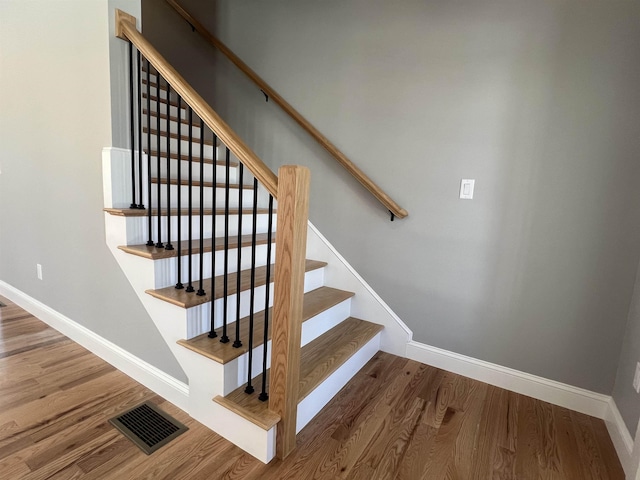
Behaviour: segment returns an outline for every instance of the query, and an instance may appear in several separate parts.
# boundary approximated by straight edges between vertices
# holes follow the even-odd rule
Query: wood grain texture
[[[302,400],[325,379],[342,365],[366,343],[381,330],[382,326],[354,318],[348,318],[332,329],[303,347],[300,354],[300,367],[298,393],[296,400],[296,406]],[[278,412],[270,410],[270,402],[263,402],[258,399],[258,391],[248,396],[244,391],[244,385],[224,397],[218,396],[214,400],[266,430],[274,426],[281,418]],[[267,390],[272,396],[271,374],[268,369],[267,374]],[[253,379],[253,385],[260,385],[262,381],[262,373]]]
[[[225,364],[248,351],[249,339],[249,317],[240,320],[240,339],[243,345],[238,348],[234,348],[231,343],[223,343],[218,340],[222,335],[222,327],[216,329],[217,338],[209,338],[207,333],[200,335],[189,340],[179,340],[178,344],[220,363]],[[353,293],[324,286],[304,294],[302,320],[303,322],[353,296]],[[254,314],[254,325],[253,344],[254,348],[263,345],[264,311]],[[273,318],[272,307],[269,311],[269,317]],[[271,331],[268,331],[268,338],[271,339]]]
[[[120,21],[117,27],[119,34],[134,44],[141,53],[170,85],[173,89],[195,113],[218,137],[251,172],[267,190],[271,194],[277,198],[278,194],[278,180],[276,176],[269,168],[219,116],[207,103],[139,32],[135,26],[128,21]]]
[[[168,133],[162,129],[159,134],[161,138],[165,138],[169,137],[173,139],[177,139],[180,138],[180,140],[190,142],[194,145],[194,152],[192,156],[193,158],[200,157],[195,152],[196,147],[203,143],[208,146],[213,146],[213,140],[207,139],[205,138],[202,142],[200,138],[194,137],[190,139],[188,135],[181,135],[178,138],[178,134],[174,132]],[[143,134],[149,133],[152,135],[158,135],[158,130],[151,128],[150,130],[143,126]]]
[[[158,114],[158,113],[154,111],[148,111],[145,107],[143,110],[143,115],[150,115],[151,117],[155,117],[160,116],[161,119],[167,120],[174,122],[180,121],[181,124],[189,125],[189,121],[186,119],[176,117],[178,116],[169,115],[162,113]],[[199,128],[199,122],[192,120],[191,126]],[[144,78],[142,81],[143,84],[147,82]]]
[[[267,95],[277,104],[324,148],[381,203],[398,218],[405,218],[409,213],[400,206],[353,162],[331,142],[265,81],[222,42],[212,34],[194,17],[174,0],[167,0],[168,3],[208,41],[223,54],[246,75]]]
[[[275,460],[266,466],[189,417],[185,413],[0,296],[7,307],[0,308],[0,350],[5,353],[0,362],[0,478],[11,480],[60,479],[104,480],[203,480],[236,479],[252,480],[349,479],[490,479],[513,480],[546,478],[570,480],[600,479],[623,480],[624,475],[603,421],[382,352],[377,354],[298,435],[298,448],[284,460]],[[107,419],[144,401],[151,401],[189,427],[189,431],[148,457],[107,423]],[[438,401],[447,413],[437,427],[433,427],[428,405]],[[430,471],[445,472],[439,477],[423,475]],[[549,468],[557,464],[558,471]]]
[[[279,184],[278,206],[281,213],[276,234],[276,254],[273,311],[271,369],[269,409],[281,417],[277,430],[276,445],[276,455],[280,458],[286,458],[295,447],[299,380],[301,375],[300,370],[300,360],[307,226],[309,202],[310,172],[308,168],[297,166],[283,166],[278,170]]]
[[[189,161],[189,158],[187,154],[183,154],[178,157],[177,153],[169,153],[169,158],[175,160],[179,159],[185,161]],[[199,156],[197,157],[193,157],[192,160],[195,163],[200,163],[200,161],[205,164],[213,164],[215,160],[206,158],[202,159],[202,161]],[[157,158],[158,154],[157,150],[151,150],[149,154],[152,158]],[[226,166],[226,160],[217,160],[216,163],[219,166]],[[238,166],[238,162],[231,160],[229,166],[234,168]],[[167,153],[165,152],[160,152],[161,158],[167,159]],[[145,153],[148,153],[146,149],[145,148]]]
[[[206,303],[214,299],[218,299],[223,297],[224,275],[215,276],[215,284],[210,278],[203,281],[203,288],[206,292],[205,295],[199,296],[192,292],[188,293],[185,289],[176,289],[172,286],[153,290],[147,290],[146,293],[154,297],[183,308],[188,308]],[[258,287],[266,284],[266,266],[255,268],[255,286]],[[250,270],[245,270],[240,272],[241,280],[241,286],[240,291],[244,291],[249,289],[251,284],[251,275]],[[228,273],[228,295],[232,295],[236,293],[237,285],[237,273]],[[305,271],[312,271],[326,266],[326,262],[322,262],[313,260],[306,260],[305,265]],[[270,281],[273,281],[274,273],[272,267]]]
[[[115,216],[132,217],[144,217],[148,215],[148,209],[111,208],[104,208],[103,211]],[[236,208],[229,208],[229,215],[237,215],[241,213],[244,215],[251,215],[254,210],[246,208],[241,210]],[[211,215],[215,212],[216,215],[225,215],[225,209],[223,208],[216,209],[206,208],[202,210],[203,215]],[[257,214],[268,214],[268,209],[261,208],[257,209]],[[192,212],[193,216],[199,216],[201,211],[199,208],[193,208]],[[178,209],[173,207],[170,211],[172,216],[177,216]],[[184,208],[181,211],[181,215],[186,217],[188,214],[188,209]],[[166,216],[168,211],[164,207],[160,212],[161,216]],[[157,216],[159,212],[155,208],[151,210],[152,216]],[[274,214],[278,213],[274,209]]]
[[[159,184],[165,185],[169,183],[172,185],[176,185],[189,186],[189,179],[181,179],[180,183],[176,178],[173,178],[168,182],[166,178],[151,177],[151,184]],[[191,185],[198,188],[201,184],[205,187],[210,188],[214,186],[214,183],[209,181],[200,182],[199,180],[192,180]],[[242,186],[236,183],[231,183],[228,185],[230,189],[238,189]],[[253,191],[253,185],[242,185],[243,190]],[[224,183],[216,183],[216,188],[226,188],[227,185]]]
[[[125,246],[119,246],[118,248],[130,254],[153,260],[176,257],[178,253],[178,242],[175,242],[173,251],[144,244]],[[203,240],[203,250],[206,254],[214,249],[218,251],[224,250],[224,237],[216,237],[215,239],[207,238]],[[239,246],[244,247],[251,246],[252,240],[252,235],[243,235],[239,244],[237,236],[233,235],[228,240],[228,245],[230,249],[235,249]],[[256,245],[262,245],[267,243],[267,233],[256,234]],[[191,250],[194,255],[200,253],[199,239],[191,240]],[[188,254],[189,248],[189,242],[184,240],[180,242],[180,250],[182,256]]]

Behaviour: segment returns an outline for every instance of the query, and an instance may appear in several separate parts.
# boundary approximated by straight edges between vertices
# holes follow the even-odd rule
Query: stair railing
[[[262,358],[262,382],[258,399],[269,402],[269,408],[282,418],[277,427],[276,454],[283,459],[295,448],[300,361],[300,351],[310,173],[307,168],[299,166],[282,166],[277,177],[137,30],[135,17],[116,9],[116,36],[129,42],[130,127],[132,209],[147,210],[148,249],[177,250],[175,295],[194,295],[200,298],[198,305],[211,301],[209,338],[216,338],[220,331],[220,342],[230,342],[227,326],[232,306],[228,300],[231,289],[236,288],[234,347],[241,347],[240,331],[241,248],[250,237],[251,252],[248,351],[249,356],[246,393],[254,394],[252,365],[253,361],[254,311],[260,301],[256,296],[258,277],[264,274],[264,320]],[[267,213],[266,264],[259,275],[256,266],[257,216]],[[231,152],[239,161],[238,208],[230,208],[230,178]],[[205,220],[206,215],[211,215],[211,282],[204,282]],[[233,239],[229,222],[232,215],[237,215],[236,275],[229,273],[229,250]],[[249,213],[251,232],[243,236],[243,192],[245,188],[253,193],[253,207]],[[277,202],[276,256],[273,276],[271,270],[271,246],[273,237],[274,198]],[[216,249],[223,248],[224,275],[216,277]],[[259,184],[268,192],[268,209],[258,209]],[[267,345],[270,327],[272,341],[270,378],[267,382]],[[212,160],[213,182],[205,182],[204,165],[207,160]],[[224,212],[217,210],[217,188],[224,188]],[[269,326],[270,281],[274,278],[272,322]],[[212,188],[211,207],[206,207],[204,185]],[[171,206],[171,185],[177,186],[177,209]],[[182,185],[188,188],[186,219],[183,210]],[[215,300],[222,298],[222,320],[216,317]],[[225,170],[225,183],[216,181],[219,165]],[[216,233],[220,227],[224,233],[223,245],[216,245]],[[225,147],[224,159],[218,159],[218,141]],[[176,221],[175,248],[172,242],[172,215]],[[161,120],[165,123],[166,143],[161,142]],[[245,168],[253,178],[252,184],[244,184]],[[205,146],[213,149],[213,159],[205,159]],[[194,178],[194,162],[199,162],[198,180]],[[187,162],[187,179],[182,170],[182,161]],[[224,227],[217,225],[217,216],[223,216]],[[176,175],[172,175],[172,160],[176,160]],[[171,131],[171,122],[176,123],[176,132]],[[198,188],[197,200],[193,194],[194,186]],[[146,150],[143,145],[143,133],[146,133]],[[183,254],[183,244],[186,240],[187,254]],[[143,200],[145,179],[147,195]],[[197,236],[194,230],[194,219],[197,223]],[[194,254],[199,254],[198,262],[194,261]],[[143,151],[147,158],[145,171]],[[163,198],[163,184],[167,193]],[[183,238],[186,225],[187,239]],[[188,144],[183,152],[183,142]],[[200,147],[194,151],[194,143]]]
[[[297,123],[306,131],[326,150],[380,202],[384,205],[391,215],[391,221],[395,218],[405,218],[409,213],[397,204],[389,195],[370,178],[353,162],[279,94],[265,81],[222,42],[212,34],[194,17],[183,7],[174,0],[166,0],[192,27],[196,31],[223,54],[259,87],[263,93],[277,104]]]

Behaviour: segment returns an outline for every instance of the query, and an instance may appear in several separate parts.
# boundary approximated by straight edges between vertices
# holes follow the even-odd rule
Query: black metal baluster
[[[269,315],[269,305],[271,266],[271,252],[272,230],[273,204],[273,196],[269,194],[269,210],[267,242],[267,254],[265,294],[264,326],[263,349],[263,353],[262,390],[258,398],[262,401],[268,400],[268,395],[266,391],[267,369],[267,349],[268,337]]]
[[[217,173],[217,137],[215,133],[213,133],[213,177],[212,181],[213,185],[212,192],[212,246],[211,275],[212,279],[211,284],[211,312],[210,310],[211,328],[208,337],[211,338],[216,338],[217,334],[215,331],[215,287],[216,283],[215,281],[216,233],[216,205]]]
[[[157,188],[157,241],[155,245],[156,248],[164,248],[161,238],[161,190],[162,186],[161,171],[160,132],[160,96],[161,98],[160,90],[161,78],[158,71],[157,73],[156,84],[156,107],[158,113],[156,117],[156,136],[157,158],[156,166],[157,170],[156,174]],[[167,98],[167,111],[169,111],[169,102]]]
[[[197,292],[197,296],[205,296],[205,291],[203,288],[203,281],[204,273],[203,269],[204,261],[204,123],[202,119],[200,119],[200,187],[199,191],[200,195],[200,221],[199,225],[200,229],[199,248],[200,253],[199,256],[199,272],[200,276],[199,283],[199,288]]]
[[[244,392],[248,394],[254,393],[254,388],[252,385],[252,370],[253,348],[254,316],[255,271],[256,255],[256,240],[257,218],[258,190],[258,181],[254,177],[253,188],[253,192],[252,231],[251,256],[251,274],[250,297],[249,328],[248,353],[248,378],[247,385]]]
[[[195,290],[192,283],[192,263],[193,247],[192,242],[193,232],[192,233],[193,197],[192,190],[193,184],[193,178],[192,165],[193,161],[192,150],[192,134],[193,112],[191,107],[189,107],[188,120],[188,203],[188,250],[188,285],[185,292],[194,292]],[[180,142],[181,138],[178,138],[178,142]]]
[[[138,209],[144,209],[143,198],[143,187],[142,168],[143,164],[142,155],[142,98],[141,78],[142,80],[141,71],[141,55],[140,51],[137,51],[137,64],[138,86],[137,104],[138,108],[138,166],[139,198],[139,202],[137,206]]]
[[[232,347],[238,348],[242,346],[242,343],[240,339],[240,306],[241,276],[241,261],[242,239],[242,209],[243,187],[243,164],[240,162],[239,169],[239,183],[238,224],[237,253],[237,274],[236,292],[237,290],[236,299],[236,318],[235,339]]]
[[[223,299],[223,334],[220,340],[221,343],[228,343],[229,339],[227,332],[228,293],[228,276],[229,224],[229,186],[230,164],[230,150],[226,146],[225,163],[225,222],[224,245],[224,266]]]
[[[181,233],[181,215],[182,211],[181,194],[181,187],[182,183],[181,172],[181,164],[182,160],[181,155],[181,137],[182,121],[181,117],[182,101],[181,96],[178,94],[177,105],[177,117],[178,123],[177,134],[178,138],[177,145],[177,182],[178,186],[177,195],[177,264],[177,282],[175,288],[180,289],[185,288],[181,281],[182,264]],[[170,115],[170,110],[167,111]]]
[[[149,60],[146,60],[147,83],[146,87],[147,105],[147,183],[148,193],[147,197],[148,203],[148,240],[146,244],[148,246],[155,246],[152,237],[152,212],[151,167],[151,118],[150,87],[150,68],[151,68]],[[158,111],[155,115],[159,115]]]
[[[167,117],[165,121],[167,134],[166,145],[166,149],[167,187],[167,242],[165,245],[165,250],[175,250],[171,242],[171,186],[172,188],[171,179],[171,169],[170,165],[171,149],[170,145],[171,137],[171,130],[170,126],[171,122],[170,113],[170,96],[171,88],[168,82],[166,82],[167,90]],[[178,191],[180,188],[180,184],[178,181]]]
[[[130,58],[129,67],[129,81],[130,93],[129,97],[130,111],[130,138],[131,160],[132,195],[132,202],[129,208],[134,209],[138,208],[136,201],[136,189],[135,166],[135,142],[134,97],[134,67],[133,46],[131,42],[129,44],[129,60]]]

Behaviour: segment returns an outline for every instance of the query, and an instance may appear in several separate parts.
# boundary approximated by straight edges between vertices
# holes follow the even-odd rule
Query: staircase
[[[257,176],[200,120],[151,63],[136,58],[131,54],[132,88],[132,125],[131,150],[108,148],[103,153],[106,237],[108,245],[142,303],[189,379],[186,401],[177,401],[191,416],[266,463],[274,457],[283,432],[289,429],[298,433],[381,347],[394,353],[404,353],[404,346],[410,338],[410,333],[312,226],[307,234],[306,250],[312,256],[303,263],[301,325],[283,333],[294,338],[298,328],[299,343],[284,361],[296,367],[286,381],[296,380],[293,403],[296,411],[285,416],[286,408],[274,407],[272,380],[272,334],[281,321],[273,304],[277,269],[285,268],[275,260],[278,246],[278,202]],[[375,323],[358,317],[362,313],[370,313]],[[353,284],[357,293],[344,288]],[[327,278],[336,282],[328,286]]]

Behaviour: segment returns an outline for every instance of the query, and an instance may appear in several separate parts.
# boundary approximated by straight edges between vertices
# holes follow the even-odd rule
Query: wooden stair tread
[[[200,335],[189,340],[179,340],[178,344],[220,363],[224,364],[240,356],[248,351],[249,325],[249,316],[240,320],[240,338],[243,346],[235,349],[231,343],[222,343],[218,340],[222,335],[222,328],[216,328],[217,338],[209,338],[207,333]],[[304,294],[303,309],[303,322],[352,297],[355,293],[324,286]],[[254,325],[253,348],[263,345],[264,310],[254,314]],[[270,319],[272,314],[272,307],[269,311]],[[269,340],[271,337],[271,332],[269,332]]]
[[[172,122],[178,122],[178,120],[183,124],[188,126],[189,124],[188,119],[178,119],[178,117],[172,115],[168,116],[164,113],[160,113],[159,117],[162,119],[167,120],[167,119]],[[158,117],[157,112],[153,111],[148,112],[145,107],[143,110],[143,115],[149,115],[152,117]],[[199,122],[194,121],[191,123],[192,127],[199,128],[200,126]]]
[[[206,164],[214,164],[214,159],[205,158],[201,161]],[[169,154],[169,158],[174,160],[178,160],[178,154],[173,152]],[[148,154],[152,157],[157,158],[158,154],[157,150],[150,150],[152,151]],[[226,160],[217,160],[216,164],[220,166],[226,166]],[[189,160],[189,156],[183,153],[180,157],[180,160],[187,161]],[[230,167],[238,167],[239,162],[231,160],[230,163]],[[160,152],[161,159],[166,159],[167,155],[166,152]],[[192,160],[195,163],[199,163],[201,158],[197,157],[193,157]],[[147,153],[147,150],[144,151]]]
[[[383,329],[383,326],[355,318],[349,317],[341,323],[305,346],[301,350],[301,364],[298,403],[305,398],[319,385],[358,351],[365,344]],[[264,429],[268,430],[278,423],[280,419],[279,415],[269,409],[268,402],[262,402],[258,398],[262,380],[262,373],[251,382],[257,391],[252,394],[246,394],[244,390],[245,386],[240,387],[224,397],[220,396],[215,397],[214,401],[226,407]],[[269,376],[267,374],[267,388]]]
[[[182,308],[189,308],[209,302],[212,298],[211,293],[212,278],[203,279],[203,288],[207,294],[199,296],[193,292],[189,293],[184,289],[177,289],[173,286],[166,287],[161,289],[150,289],[145,292],[161,300],[166,301]],[[266,266],[262,266],[255,269],[255,287],[266,284]],[[215,276],[215,294],[213,298],[216,300],[223,297],[224,275]],[[243,270],[241,273],[241,291],[249,290],[251,278],[250,270]],[[326,262],[311,260],[306,260],[305,271],[307,272],[322,268],[327,265]],[[227,294],[232,295],[236,293],[236,272],[228,274],[228,284]],[[272,282],[274,275],[274,266],[272,263],[270,273]],[[194,282],[194,288],[198,288],[199,282]]]
[[[162,178],[158,179],[157,177],[152,177],[151,182],[156,185],[159,182],[164,185],[168,184],[167,183],[167,178]],[[230,183],[228,188],[235,189],[240,189],[240,184],[236,183]],[[202,186],[210,188],[214,186],[213,182],[205,181]],[[242,186],[244,190],[254,190],[252,185],[243,184]],[[192,180],[192,186],[199,187],[201,182],[198,180]],[[189,184],[188,179],[182,179],[180,183],[183,186],[188,186]],[[217,188],[225,188],[227,184],[218,182],[216,185]],[[170,180],[171,185],[177,185],[178,181],[175,177]]]
[[[143,217],[148,215],[148,209],[113,208],[104,208],[103,211],[115,216],[132,217]],[[241,210],[237,208],[229,208],[229,215],[237,215],[241,212],[245,215],[249,215],[253,213],[253,209],[247,208]],[[211,215],[215,213],[217,215],[225,215],[225,209],[223,208],[214,209],[210,208],[206,208],[202,210],[204,215]],[[258,208],[257,213],[260,214],[268,214],[269,210],[268,208]],[[200,216],[200,209],[193,207],[192,212],[193,216]],[[178,210],[177,208],[171,208],[171,216],[177,216]],[[181,211],[181,215],[186,217],[188,214],[188,209],[184,207]],[[161,211],[161,216],[165,216],[168,210],[164,207]],[[157,216],[158,212],[157,209],[152,209],[152,216]],[[274,209],[273,213],[276,214],[276,210]]]
[[[158,88],[158,85],[156,81],[151,80],[149,83],[150,87]],[[167,89],[166,83],[159,86],[160,90],[164,91],[168,90]],[[142,77],[141,82],[144,85],[148,84],[147,83],[147,79]]]
[[[168,250],[144,244],[127,246],[119,246],[118,248],[127,253],[154,260],[176,257],[178,253],[177,246],[177,241],[174,244],[174,250]],[[214,243],[214,239],[206,238],[203,242],[204,252],[211,252]],[[240,245],[243,247],[251,246],[252,239],[252,235],[248,234],[241,237]],[[256,245],[267,244],[267,233],[256,234]],[[215,240],[215,250],[219,251],[224,249],[224,237],[216,237]],[[234,235],[229,237],[229,248],[234,249],[238,248],[238,237]],[[192,253],[196,254],[200,253],[199,238],[191,242]],[[180,244],[181,255],[187,255],[189,248],[189,242],[184,240]],[[271,240],[275,243],[275,234]]]
[[[199,145],[201,143],[201,139],[199,137],[197,138],[194,137],[190,140],[188,135],[181,135],[180,139],[183,141],[190,141]],[[148,131],[152,135],[158,135],[158,131],[152,128],[148,129],[147,127],[143,127],[143,132],[145,135]],[[204,139],[204,145],[210,146],[214,146],[213,140],[208,139]],[[169,136],[173,139],[178,139],[178,134],[172,131]],[[167,138],[167,132],[162,130],[160,132],[160,137]],[[193,153],[192,157],[199,156]],[[220,143],[218,141],[218,146]]]
[[[149,99],[151,103],[155,103],[156,102],[162,104],[167,104],[167,100],[166,99],[161,97],[158,99],[158,97],[153,95],[149,95]],[[170,106],[178,108],[178,102],[174,100],[171,100],[168,102]],[[187,103],[183,101],[181,104],[181,110],[186,110],[188,107]],[[146,92],[142,92],[142,97],[146,100],[147,96]],[[144,105],[145,106],[146,106],[146,102],[145,100]]]

